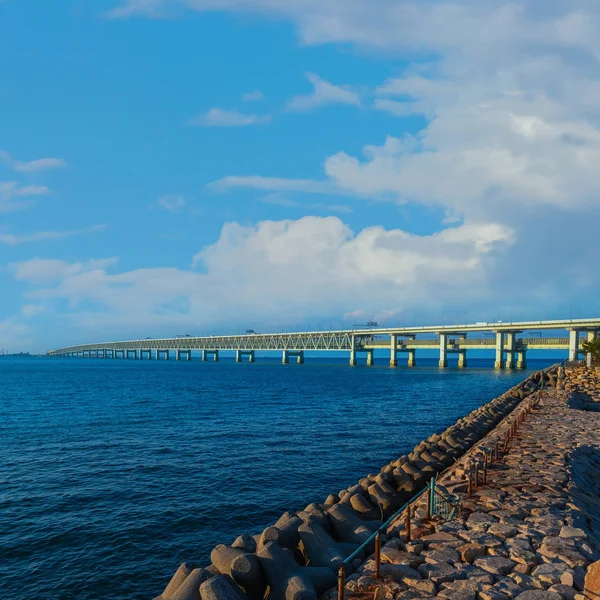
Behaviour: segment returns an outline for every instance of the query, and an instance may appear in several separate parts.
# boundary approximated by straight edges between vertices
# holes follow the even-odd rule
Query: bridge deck
[[[385,347],[390,348],[390,336],[398,336],[398,350],[440,348],[439,338],[421,339],[401,339],[423,335],[447,335],[449,351],[456,350],[479,349],[498,347],[495,337],[502,333],[518,334],[533,330],[568,330],[582,332],[595,332],[600,330],[600,319],[576,319],[572,320],[557,320],[484,323],[453,325],[312,332],[195,337],[184,337],[107,342],[77,345],[50,351],[48,355],[62,355],[86,351],[107,350],[119,351],[136,350],[220,350],[246,351],[267,350],[291,351],[372,350]],[[514,348],[504,345],[501,350],[510,351],[533,349],[568,349],[573,342],[567,337],[516,337]],[[465,336],[474,332],[493,332],[496,336],[489,338],[469,338]]]

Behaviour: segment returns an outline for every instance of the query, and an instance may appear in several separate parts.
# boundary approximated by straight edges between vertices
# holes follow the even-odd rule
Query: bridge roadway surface
[[[580,354],[584,335],[587,340],[593,339],[600,330],[600,319],[583,319],[484,323],[413,327],[382,328],[290,333],[234,335],[133,340],[77,345],[54,350],[46,353],[50,356],[73,356],[115,358],[144,357],[169,358],[170,351],[174,351],[176,358],[191,360],[191,351],[202,351],[203,361],[209,356],[218,361],[219,351],[236,351],[236,359],[239,363],[245,355],[253,363],[255,359],[255,351],[282,351],[282,362],[287,363],[292,356],[303,363],[305,351],[350,351],[350,364],[356,364],[356,355],[360,352],[367,352],[367,364],[373,364],[374,349],[390,349],[390,365],[397,366],[397,353],[408,353],[408,365],[416,366],[416,349],[440,349],[439,367],[447,366],[447,354],[458,353],[459,367],[466,367],[466,350],[496,349],[496,368],[511,367],[525,368],[527,350],[567,349],[571,360],[576,360]],[[534,330],[566,331],[567,337],[517,337],[517,335]],[[492,332],[492,337],[469,338],[467,334]],[[436,337],[416,338],[423,335]]]

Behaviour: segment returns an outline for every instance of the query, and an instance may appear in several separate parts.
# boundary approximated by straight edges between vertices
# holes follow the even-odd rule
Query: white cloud
[[[27,162],[16,161],[7,151],[0,151],[0,162],[2,162],[14,171],[26,173],[34,173],[54,169],[67,167],[67,163],[63,159],[51,158],[42,158]]]
[[[360,106],[361,102],[359,94],[351,89],[349,86],[336,86],[322,79],[317,74],[308,73],[307,77],[314,87],[313,93],[309,95],[297,96],[289,100],[286,107],[288,111],[295,112],[300,112],[309,111],[321,106],[336,104],[348,104],[356,106]]]
[[[46,186],[32,185],[28,185],[24,186],[16,181],[0,181],[0,213],[5,213],[23,209],[29,207],[34,203],[30,200],[22,200],[25,198],[48,194],[49,190]]]
[[[30,318],[42,313],[45,311],[44,306],[36,304],[24,304],[21,309],[21,314],[23,317]]]
[[[43,195],[49,193],[49,189],[45,186],[33,185],[22,186],[18,181],[0,181],[0,201],[8,201],[14,198],[19,198],[38,195]]]
[[[254,90],[243,94],[241,98],[243,102],[255,102],[267,100],[265,96],[260,90]]]
[[[0,242],[9,245],[15,245],[32,242],[57,240],[98,231],[105,229],[106,225],[98,225],[90,227],[75,230],[57,231],[43,231],[26,234],[21,234],[17,235],[11,234],[0,234]]]
[[[121,5],[106,13],[109,18],[122,19],[130,17],[137,14],[142,14],[146,16],[156,18],[163,17],[168,13],[164,10],[167,3],[163,0],[128,0]]]
[[[262,198],[261,201],[266,204],[276,205],[280,206],[289,207],[294,207],[298,206],[298,203],[292,200],[285,195],[281,193],[272,193]]]
[[[227,176],[208,185],[207,187],[215,191],[226,191],[237,188],[247,188],[275,192],[290,192],[294,191],[301,192],[329,194],[337,191],[334,185],[327,181],[316,181],[308,179],[291,179],[257,176]]]
[[[178,212],[183,209],[186,205],[186,201],[184,197],[180,195],[170,194],[172,195],[165,195],[160,197],[157,202],[163,208],[171,212]]]
[[[329,212],[337,213],[341,213],[345,214],[353,212],[353,208],[350,206],[342,204],[333,204],[319,203],[315,203],[309,206],[317,210],[321,210]]]
[[[89,331],[95,328],[104,336],[108,327],[141,327],[169,325],[222,325],[240,321],[240,297],[244,302],[243,319],[284,319],[291,314],[301,317],[312,314],[326,306],[329,314],[340,316],[360,306],[369,307],[370,313],[399,310],[398,299],[405,305],[438,303],[439,299],[428,290],[453,280],[455,294],[468,286],[473,297],[488,297],[481,284],[485,281],[487,267],[511,245],[511,231],[497,224],[467,224],[424,237],[402,231],[371,227],[355,233],[337,217],[305,217],[297,220],[265,221],[251,227],[232,223],[224,225],[218,242],[205,248],[194,257],[194,262],[203,272],[167,268],[143,269],[111,274],[106,269],[114,265],[114,260],[74,263],[37,259],[11,265],[16,278],[35,285],[26,296],[39,302],[67,301],[78,328]],[[99,307],[92,314],[89,309],[90,305]],[[453,302],[447,295],[444,301]]]
[[[271,119],[271,115],[244,114],[234,110],[229,110],[218,108],[213,108],[203,114],[196,116],[189,121],[189,125],[195,126],[212,127],[237,127],[270,123]]]
[[[93,259],[83,262],[70,263],[66,261],[54,259],[44,259],[38,258],[11,264],[10,267],[16,279],[34,284],[42,284],[54,281],[62,280],[75,275],[100,270],[104,272],[107,268],[116,264],[118,260],[116,257],[102,259]]]

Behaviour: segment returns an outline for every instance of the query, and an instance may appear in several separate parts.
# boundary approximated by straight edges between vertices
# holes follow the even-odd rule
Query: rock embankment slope
[[[458,516],[452,522],[420,522],[422,537],[406,545],[401,538],[389,541],[381,556],[385,563],[411,569],[413,573],[404,573],[392,566],[382,567],[383,579],[374,579],[374,561],[364,563],[346,585],[347,594],[374,594],[375,600],[444,598],[451,600],[505,600],[516,598],[523,600],[600,600],[600,438],[600,371],[580,368],[566,369],[555,389],[544,391],[541,399],[523,421],[501,458],[488,469],[487,484],[476,487],[471,497],[463,499]]]

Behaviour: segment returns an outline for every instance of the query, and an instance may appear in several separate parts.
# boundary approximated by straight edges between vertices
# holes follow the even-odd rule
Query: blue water
[[[209,551],[218,543],[231,543],[239,533],[258,533],[287,510],[296,510],[354,483],[410,449],[421,440],[499,394],[526,376],[524,371],[493,372],[486,361],[470,360],[470,369],[355,367],[312,360],[303,365],[262,362],[251,364],[186,362],[32,358],[3,358],[0,367],[0,596],[12,599],[150,599],[160,593],[180,563],[189,560],[208,565]],[[540,368],[550,363],[530,360],[530,367]]]

